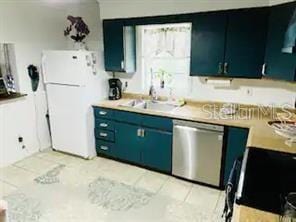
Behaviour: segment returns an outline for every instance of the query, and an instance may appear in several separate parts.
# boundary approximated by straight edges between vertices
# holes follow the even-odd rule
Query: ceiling
[[[147,4],[147,1],[143,0],[95,0],[100,3],[100,2],[107,3],[107,2],[112,3],[123,3],[121,2],[130,3],[139,3],[141,2]],[[270,5],[274,5],[283,3],[288,2],[292,2],[296,0],[255,0],[257,2],[262,2],[262,4]],[[228,3],[237,1],[238,0],[184,0],[181,2],[185,3],[194,2],[194,3],[199,2],[214,2],[212,3],[219,2],[223,2],[223,1]],[[152,4],[159,3],[168,2],[172,2],[172,0],[149,0],[149,3],[154,3]],[[254,2],[254,0],[239,0],[239,1],[244,2]]]

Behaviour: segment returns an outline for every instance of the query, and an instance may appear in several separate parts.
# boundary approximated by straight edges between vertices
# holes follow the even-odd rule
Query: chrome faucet
[[[149,91],[149,96],[150,96],[152,101],[156,101],[157,99],[157,95],[155,87],[152,85],[151,84]]]

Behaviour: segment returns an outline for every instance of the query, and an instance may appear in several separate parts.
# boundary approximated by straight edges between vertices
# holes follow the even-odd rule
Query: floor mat
[[[139,188],[99,176],[89,182],[81,183],[80,180],[84,178],[82,175],[76,178],[76,183],[68,183],[64,182],[66,169],[66,165],[58,165],[43,175],[36,178],[29,184],[4,198],[8,203],[8,215],[11,222],[95,222],[114,222],[118,221],[123,222],[176,222],[180,221],[185,222],[206,222],[211,221],[209,216],[200,211],[189,204],[158,194],[153,193],[141,188]]]

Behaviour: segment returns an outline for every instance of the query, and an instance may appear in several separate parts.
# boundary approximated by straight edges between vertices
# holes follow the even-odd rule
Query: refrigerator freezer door
[[[86,84],[86,80],[89,73],[87,68],[88,62],[86,59],[87,55],[83,52],[77,51],[43,51],[42,62],[44,79],[44,83],[50,83],[70,85],[83,86]]]
[[[86,158],[94,155],[95,152],[94,137],[91,132],[93,128],[91,125],[92,119],[92,114],[91,107],[85,99],[85,95],[86,87],[80,87],[60,85],[48,84],[47,87],[48,103],[50,119],[52,139],[52,145],[54,149],[65,152],[81,156]]]

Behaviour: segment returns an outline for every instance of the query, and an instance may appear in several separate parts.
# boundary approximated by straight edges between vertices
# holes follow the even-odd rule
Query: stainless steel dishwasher
[[[173,175],[187,179],[208,184],[219,187],[220,183],[220,175],[222,155],[224,128],[223,126],[214,125],[184,121],[174,120],[173,137],[173,165],[172,167]]]

